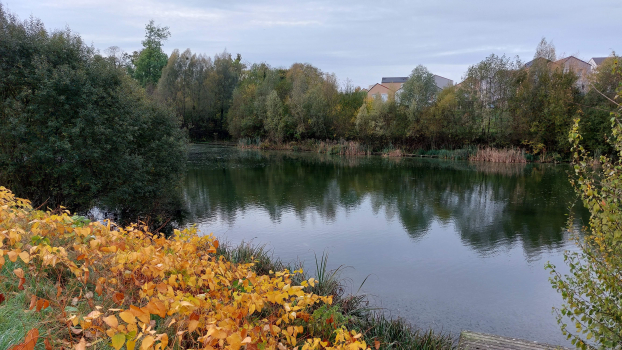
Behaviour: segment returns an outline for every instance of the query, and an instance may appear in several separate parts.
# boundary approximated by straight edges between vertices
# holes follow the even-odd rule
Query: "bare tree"
[[[556,52],[555,47],[552,41],[548,42],[547,41],[545,37],[543,37],[538,45],[536,49],[536,52],[534,56],[534,59],[540,58],[544,58],[551,61],[555,61],[556,59]]]

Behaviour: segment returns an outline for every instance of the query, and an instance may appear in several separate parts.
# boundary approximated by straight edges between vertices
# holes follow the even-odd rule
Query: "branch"
[[[597,89],[592,83],[593,82],[588,82],[592,87],[595,91],[596,91],[601,95],[614,104],[619,107],[621,107],[621,105],[616,102],[612,99],[607,96]]]

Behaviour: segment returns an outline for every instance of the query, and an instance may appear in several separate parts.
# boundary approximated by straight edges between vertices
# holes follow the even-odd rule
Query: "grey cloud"
[[[31,15],[41,18],[50,28],[62,28],[66,25],[102,50],[114,44],[127,51],[139,50],[145,23],[152,18],[171,29],[172,36],[164,48],[169,52],[176,48],[212,55],[225,49],[233,53],[241,53],[246,62],[266,62],[274,66],[288,66],[295,62],[309,62],[328,72],[334,72],[342,81],[349,77],[355,85],[366,86],[380,80],[381,76],[408,75],[417,64],[424,64],[433,72],[458,81],[468,66],[476,63],[492,53],[519,57],[525,61],[530,59],[542,35],[553,40],[559,52],[578,53],[585,59],[608,54],[619,45],[619,20],[622,16],[622,4],[619,0],[575,1],[544,1],[540,0],[512,1],[465,1],[461,0],[384,2],[364,0],[348,1],[217,1],[111,0],[104,2],[97,0],[22,0],[4,3],[23,19]]]

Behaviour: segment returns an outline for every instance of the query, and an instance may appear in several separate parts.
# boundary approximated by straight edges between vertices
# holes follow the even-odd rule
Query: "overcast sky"
[[[225,49],[232,54],[240,53],[245,62],[264,62],[276,67],[287,67],[296,62],[310,63],[326,72],[334,72],[342,83],[348,77],[353,83],[364,87],[377,82],[384,76],[406,76],[419,64],[423,64],[432,72],[459,82],[469,65],[477,63],[492,53],[519,57],[524,61],[530,60],[540,39],[544,36],[555,44],[558,54],[574,55],[586,61],[595,56],[607,56],[614,50],[622,50],[622,0],[563,1],[551,0],[482,0],[370,1],[366,0],[346,1],[292,1],[183,0],[1,0],[11,12],[24,19],[32,15],[42,20],[49,29],[68,27],[101,50],[114,45],[128,52],[140,49],[146,23],[151,19],[170,28],[172,35],[163,48],[169,54],[174,48],[213,55]]]

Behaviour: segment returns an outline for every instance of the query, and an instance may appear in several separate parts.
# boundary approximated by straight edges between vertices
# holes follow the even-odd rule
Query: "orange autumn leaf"
[[[48,300],[40,299],[36,301],[36,310],[37,312],[40,311],[46,307],[47,307],[45,303],[47,302],[48,307],[49,306],[49,302],[46,301]]]
[[[188,332],[192,333],[198,327],[199,323],[199,321],[197,320],[192,320],[188,322]]]
[[[233,333],[227,337],[226,340],[229,348],[235,350],[239,350],[242,345],[242,340],[241,336],[237,333]]]
[[[39,332],[38,329],[34,328],[29,331],[26,335],[23,343],[15,345],[8,349],[9,350],[33,350],[35,346],[39,336]]]
[[[25,264],[29,263],[30,259],[30,254],[28,252],[22,251],[24,252],[19,253],[19,256]]]
[[[110,316],[103,318],[103,320],[109,327],[114,328],[116,329],[118,326],[118,320],[114,315],[110,315]]]
[[[123,293],[118,292],[113,295],[113,301],[118,304],[122,304],[125,297]]]
[[[161,348],[164,349],[167,347],[169,340],[168,335],[164,333],[160,339]]]
[[[75,350],[86,350],[86,341],[84,337],[82,337],[79,343],[75,345]]]
[[[154,337],[152,336],[146,336],[142,341],[140,349],[143,350],[145,350],[149,348],[155,341]]]
[[[136,321],[135,317],[131,312],[127,311],[124,311],[119,314],[119,315],[124,322],[132,324],[136,323]]]
[[[20,268],[13,270],[14,274],[19,278],[24,278],[24,271]]]

